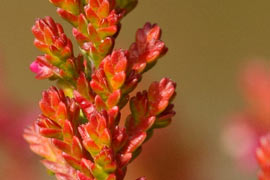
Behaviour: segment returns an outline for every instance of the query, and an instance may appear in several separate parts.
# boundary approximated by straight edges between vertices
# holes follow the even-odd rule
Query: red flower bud
[[[47,62],[46,58],[43,56],[39,56],[30,66],[31,71],[35,73],[36,74],[36,78],[38,79],[42,79],[51,78],[53,75],[54,77],[54,73],[53,69],[55,69],[48,63]]]
[[[157,24],[151,25],[150,23],[146,23],[143,28],[138,30],[136,34],[136,42],[131,45],[129,50],[129,54],[130,68],[135,70],[140,73],[141,73],[149,69],[154,64],[156,60],[162,56],[167,52],[167,48],[164,43],[160,39],[161,35],[161,31],[159,26],[155,25]]]
[[[32,31],[36,38],[34,43],[37,48],[38,48],[45,53],[51,56],[56,56],[60,58],[68,58],[72,56],[73,56],[73,49],[71,41],[68,39],[64,33],[63,29],[61,25],[54,22],[54,20],[50,17],[45,17],[45,19],[38,19],[32,29]],[[55,59],[54,63],[57,64],[59,60]]]

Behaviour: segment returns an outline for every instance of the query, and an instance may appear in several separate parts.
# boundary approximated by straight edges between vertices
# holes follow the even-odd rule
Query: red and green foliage
[[[159,26],[146,23],[143,28],[139,29],[136,34],[136,40],[128,50],[113,48],[116,36],[119,32],[121,19],[136,6],[138,0],[50,0],[57,8],[58,14],[73,26],[73,35],[77,41],[81,53],[76,56],[73,51],[71,40],[67,38],[61,25],[57,23],[51,18],[38,19],[32,29],[35,38],[34,45],[45,54],[37,57],[30,67],[38,79],[48,79],[57,81],[57,87],[52,87],[43,93],[40,103],[41,114],[31,127],[26,130],[24,136],[29,143],[32,150],[43,158],[42,163],[60,180],[124,180],[128,165],[140,154],[143,145],[152,135],[155,129],[165,127],[170,124],[172,118],[175,114],[171,103],[175,95],[176,84],[168,78],[164,78],[159,82],[152,83],[147,91],[140,92],[134,97],[130,97],[130,93],[135,89],[142,78],[143,73],[152,68],[160,57],[168,51],[165,45],[161,40],[161,31]],[[121,126],[121,110],[128,102],[130,106],[130,115],[126,116],[125,124]],[[137,180],[145,180],[144,176]]]

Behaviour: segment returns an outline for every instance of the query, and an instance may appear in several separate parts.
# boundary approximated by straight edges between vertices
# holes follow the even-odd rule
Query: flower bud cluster
[[[113,48],[115,39],[120,29],[120,20],[137,5],[137,0],[50,0],[51,3],[58,7],[57,11],[59,15],[72,24],[74,37],[77,41],[81,52],[78,56],[74,55],[72,42],[64,33],[62,26],[49,17],[38,19],[32,29],[35,38],[34,45],[45,54],[39,57],[31,64],[30,68],[36,75],[36,79],[47,79],[57,81],[57,87],[52,87],[45,91],[39,104],[41,113],[33,125],[26,130],[24,136],[33,151],[44,158],[43,163],[59,180],[123,180],[127,171],[127,167],[140,153],[143,145],[152,135],[155,129],[165,127],[170,124],[172,118],[175,114],[172,102],[175,95],[176,84],[167,77],[158,82],[153,82],[148,89],[142,92],[138,92],[136,96],[130,98],[130,93],[135,89],[142,78],[143,74],[154,66],[159,58],[167,52],[167,48],[161,40],[161,31],[158,25],[147,23],[137,31],[135,41],[128,50]],[[130,114],[126,118],[124,125],[121,125],[121,110],[128,102],[130,106]],[[139,180],[146,180],[142,176]]]

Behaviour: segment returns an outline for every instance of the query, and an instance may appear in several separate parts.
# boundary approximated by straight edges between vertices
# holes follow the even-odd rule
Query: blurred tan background
[[[154,80],[158,80],[166,75],[176,81],[178,85],[177,91],[178,95],[175,101],[177,114],[172,125],[165,129],[157,131],[153,139],[145,146],[143,154],[129,168],[127,180],[144,175],[150,180],[178,180],[182,179],[191,180],[247,180],[256,179],[255,172],[245,172],[236,168],[232,159],[224,153],[220,140],[220,136],[224,122],[224,117],[240,109],[243,105],[243,101],[237,85],[238,72],[247,60],[255,58],[261,58],[270,59],[270,2],[266,0],[249,1],[239,0],[210,0],[206,1],[194,0],[168,0],[164,1],[156,0],[140,0],[138,7],[123,20],[121,33],[117,41],[117,47],[127,48],[133,42],[135,31],[147,21],[159,23],[163,30],[163,39],[169,48],[168,54],[160,60],[158,64],[147,75],[143,82],[146,87]],[[3,61],[1,68],[4,72],[6,77],[2,80],[14,98],[22,104],[36,107],[41,96],[41,92],[51,84],[47,81],[37,81],[29,69],[29,64],[41,53],[32,45],[33,37],[30,30],[36,17],[51,16],[64,25],[66,32],[70,35],[71,29],[69,25],[58,17],[53,6],[46,0],[0,0],[0,56]],[[39,180],[55,179],[46,175],[46,169],[38,168],[43,177]],[[6,158],[1,151],[2,147],[0,145],[0,168],[4,166]],[[39,166],[39,161],[35,160],[36,166]],[[20,167],[24,169],[24,163]]]

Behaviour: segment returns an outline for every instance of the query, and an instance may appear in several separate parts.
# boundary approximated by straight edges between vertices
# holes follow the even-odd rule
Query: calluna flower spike
[[[113,48],[116,37],[120,30],[120,20],[136,6],[138,0],[50,0],[57,8],[58,14],[73,26],[73,35],[78,43],[81,54],[76,56],[73,51],[73,46],[70,39],[65,35],[63,28],[50,17],[38,19],[32,29],[35,38],[34,45],[45,54],[37,57],[30,67],[38,79],[56,80],[58,88],[52,87],[44,91],[40,103],[41,114],[31,127],[27,128],[24,135],[32,150],[43,158],[42,163],[60,180],[123,180],[127,170],[127,165],[141,153],[143,143],[149,139],[155,129],[166,127],[170,122],[175,113],[171,103],[175,95],[176,84],[168,78],[164,78],[159,82],[152,83],[147,91],[138,92],[136,96],[130,98],[130,93],[135,89],[142,78],[143,73],[152,68],[160,57],[168,51],[165,45],[160,39],[161,31],[158,25],[147,23],[137,31],[135,41],[128,50]],[[130,114],[126,118],[124,127],[120,126],[121,110],[129,101],[130,107]],[[146,178],[142,177],[137,180],[143,180]]]

